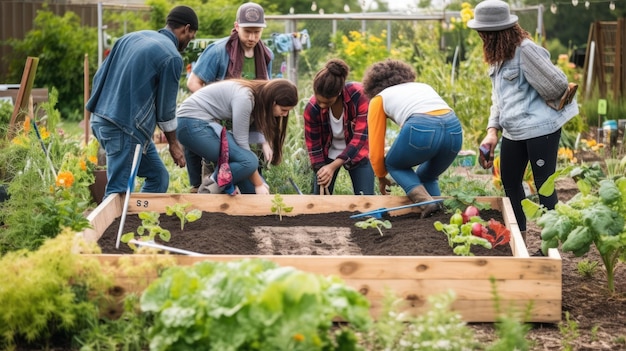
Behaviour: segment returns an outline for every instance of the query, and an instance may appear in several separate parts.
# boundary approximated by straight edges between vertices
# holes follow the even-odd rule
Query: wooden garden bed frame
[[[414,256],[287,256],[214,255],[194,256],[174,255],[178,265],[190,265],[204,260],[225,261],[256,257],[264,258],[285,266],[290,266],[312,273],[338,276],[369,299],[373,316],[379,313],[386,288],[405,299],[404,311],[416,314],[422,313],[428,309],[426,298],[430,295],[453,290],[457,296],[452,308],[459,313],[466,322],[495,322],[498,316],[494,308],[493,279],[499,296],[502,313],[512,307],[521,314],[526,313],[531,305],[528,322],[543,322],[556,323],[561,320],[562,290],[562,260],[557,250],[551,248],[548,257],[530,257],[524,244],[508,198],[496,197],[479,197],[479,201],[489,203],[492,209],[501,210],[506,227],[511,231],[512,257]],[[181,203],[191,203],[193,208],[209,212],[220,212],[232,215],[269,215],[273,195],[159,194],[132,193],[126,213],[131,214],[147,211],[165,212],[165,207]],[[345,211],[362,212],[410,204],[405,196],[364,196],[342,195],[325,196],[307,195],[283,195],[284,203],[293,206],[293,211],[286,215],[314,214]],[[110,195],[87,217],[93,227],[83,232],[83,237],[89,241],[97,241],[104,231],[123,213],[124,195]],[[147,283],[156,278],[156,272],[145,279],[116,276],[117,292],[122,295],[132,292],[141,292]],[[104,254],[95,256],[103,263],[116,266],[123,255]],[[410,208],[392,212],[392,216],[420,210]],[[149,256],[132,255],[135,260],[148,259]]]

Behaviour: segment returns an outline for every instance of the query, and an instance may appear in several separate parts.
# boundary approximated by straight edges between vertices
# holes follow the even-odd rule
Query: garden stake
[[[299,195],[303,195],[302,191],[300,189],[297,185],[292,178],[288,178],[289,181],[293,187]]]
[[[144,246],[148,247],[167,251],[182,254],[193,256],[201,256],[202,254],[196,252],[180,249],[167,246],[163,245],[157,244],[151,241],[141,241],[134,239],[132,239],[128,242],[139,246]]]
[[[121,215],[120,225],[116,240],[116,249],[119,249],[120,240],[124,225],[128,209],[129,200],[131,191],[134,186],[134,180],[136,176],[138,168],[139,162],[138,160],[140,155],[141,145],[137,143],[135,150],[130,176],[128,182],[124,203],[122,217]]]
[[[43,141],[36,123],[34,119],[32,119],[32,124],[38,138],[41,146],[47,159],[47,160],[55,179],[57,178],[57,174],[55,170],[54,166],[50,158],[49,153]]]
[[[436,203],[445,201],[443,199],[437,199],[433,200],[427,201],[395,207],[389,208],[380,208],[380,209],[362,213],[350,216],[350,218],[358,218],[362,217],[371,216],[378,219],[382,218],[382,215],[391,211],[393,211],[408,208]]]

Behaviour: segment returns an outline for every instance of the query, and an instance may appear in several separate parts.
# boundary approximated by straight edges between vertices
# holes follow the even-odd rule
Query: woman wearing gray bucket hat
[[[561,131],[561,127],[578,113],[578,104],[572,100],[575,93],[575,86],[568,83],[566,75],[550,61],[550,53],[532,41],[529,33],[519,26],[517,16],[511,14],[508,4],[499,0],[485,0],[477,5],[474,11],[474,18],[468,22],[468,27],[476,30],[483,41],[483,52],[485,61],[489,64],[489,73],[492,83],[491,105],[487,128],[487,135],[481,143],[480,163],[485,168],[492,168],[494,149],[498,141],[498,131],[502,133],[500,160],[501,179],[506,196],[510,198],[520,230],[525,234],[526,226],[526,219],[520,202],[526,197],[522,183],[525,170],[530,161],[534,180],[537,190],[555,172]],[[555,192],[549,196],[538,195],[540,203],[549,209],[553,209],[558,200]]]

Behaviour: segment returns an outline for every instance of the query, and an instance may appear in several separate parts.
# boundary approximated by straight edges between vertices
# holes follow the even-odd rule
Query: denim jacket
[[[504,62],[500,66],[492,65],[489,69],[489,73],[492,83],[492,104],[487,128],[495,128],[502,131],[502,135],[508,139],[515,140],[524,140],[550,134],[556,131],[572,118],[578,114],[578,105],[575,99],[559,111],[553,109],[546,104],[546,100],[559,100],[568,85],[566,75],[550,62],[549,53],[529,40],[524,40],[516,50],[514,58]]]
[[[224,80],[228,72],[228,67],[230,60],[226,46],[230,37],[226,37],[210,44],[202,53],[196,62],[193,67],[193,72],[198,78],[207,83]],[[272,61],[270,61],[267,67],[267,71],[270,78],[271,78]]]
[[[92,94],[86,105],[86,109],[95,115],[112,123],[128,134],[134,134],[147,142],[151,139],[157,124],[161,130],[168,132],[176,130],[176,104],[180,78],[183,70],[183,60],[177,49],[178,41],[175,34],[165,28],[158,31],[145,30],[127,34],[118,40],[105,60],[94,76]]]

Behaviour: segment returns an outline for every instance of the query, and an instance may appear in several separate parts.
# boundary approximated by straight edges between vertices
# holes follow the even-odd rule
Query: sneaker
[[[198,189],[198,193],[211,194],[222,194],[224,189],[218,186],[218,185],[211,177],[207,176],[208,177],[205,177],[202,183]]]

